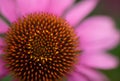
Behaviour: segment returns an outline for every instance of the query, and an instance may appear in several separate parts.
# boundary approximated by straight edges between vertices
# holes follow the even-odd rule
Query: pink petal
[[[3,54],[4,54],[4,53],[3,49],[5,45],[6,45],[4,40],[1,38],[0,39],[0,55]]]
[[[86,79],[87,78],[83,76],[78,73],[74,72],[73,71],[71,75],[67,77],[67,81],[89,81]]]
[[[15,21],[18,15],[18,14],[15,1],[13,0],[0,0],[0,11],[8,20],[12,22]]]
[[[23,15],[31,13],[38,12],[45,11],[46,8],[48,4],[48,0],[17,0],[18,9],[19,9],[21,14]]]
[[[114,22],[111,18],[104,16],[93,16],[95,17],[91,17],[82,22],[79,27],[76,30],[77,34],[79,35],[81,44],[81,48],[84,50],[108,50],[113,48],[119,43],[120,39],[120,33],[116,28],[116,26]]]
[[[0,19],[0,33],[4,33],[7,32],[9,27],[8,26],[5,22]]]
[[[74,26],[75,25],[79,22],[86,16],[95,8],[97,3],[98,3],[98,0],[83,0],[77,4],[69,11],[67,13],[65,16],[66,19],[69,23],[70,21],[70,24]]]
[[[81,54],[80,58],[79,56],[80,61],[79,65],[83,65],[95,68],[104,69],[111,69],[115,68],[119,65],[119,61],[117,57],[113,56],[110,54],[108,54],[104,52],[97,52],[93,51],[95,52],[88,51],[87,52],[83,52],[83,54]]]
[[[74,4],[72,3],[76,0],[52,0],[48,1],[51,2],[49,4],[51,5],[48,5],[48,11],[55,14],[59,15],[59,16],[63,14],[64,10],[70,6],[72,4]]]
[[[1,56],[0,58],[0,79],[1,79],[6,76],[8,72],[6,68],[5,69],[5,64],[2,60]]]
[[[77,73],[80,73],[81,75],[81,73],[85,75],[86,75],[89,80],[87,81],[108,81],[107,77],[101,73],[95,70],[88,67],[80,66],[76,66]]]

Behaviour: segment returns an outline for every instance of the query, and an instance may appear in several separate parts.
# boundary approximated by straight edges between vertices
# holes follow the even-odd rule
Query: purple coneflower
[[[12,74],[14,78],[23,81],[52,81],[61,80],[64,76],[69,81],[105,81],[109,80],[103,75],[96,69],[112,69],[118,66],[118,61],[116,57],[109,54],[107,51],[113,48],[118,44],[119,40],[119,32],[116,28],[114,21],[110,18],[106,16],[95,16],[84,19],[96,6],[99,0],[83,0],[75,4],[75,0],[0,0],[0,14],[2,15],[0,19],[0,31],[1,35],[0,42],[0,52],[1,56],[0,63],[0,77],[1,78],[8,73],[8,71]],[[4,68],[5,63],[8,69]],[[2,56],[4,57],[2,60]],[[4,58],[4,63],[3,61]]]

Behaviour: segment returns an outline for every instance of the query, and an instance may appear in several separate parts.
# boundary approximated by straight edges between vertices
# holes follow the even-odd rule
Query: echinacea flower
[[[118,66],[118,61],[116,57],[111,55],[106,52],[111,49],[117,45],[119,41],[119,32],[116,28],[114,21],[110,18],[105,16],[95,16],[84,19],[95,7],[99,0],[83,0],[75,4],[73,0],[16,0],[0,0],[0,14],[2,14],[0,21],[0,31],[1,35],[5,34],[6,35],[0,38],[0,54],[4,55],[4,60],[11,74],[16,78],[25,81],[52,81],[60,79],[66,76],[68,81],[106,81],[108,80],[104,75],[97,71],[97,69],[112,69]],[[2,71],[0,71],[0,77],[6,74],[8,70],[3,69],[3,65],[0,65],[0,70],[2,66]],[[5,21],[8,19],[7,24]]]

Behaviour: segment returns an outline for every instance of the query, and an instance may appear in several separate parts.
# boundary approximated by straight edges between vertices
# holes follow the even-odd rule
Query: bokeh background
[[[96,8],[89,16],[96,15],[105,15],[109,16],[114,19],[114,20],[116,23],[117,28],[120,32],[120,0],[100,0],[100,1]],[[115,69],[109,70],[102,70],[102,72],[106,74],[107,77],[109,77],[110,81],[120,81],[120,64],[119,67]],[[117,47],[113,49],[108,51],[109,52],[114,55],[118,57],[120,60],[120,42]],[[77,0],[77,2],[79,1],[81,0]]]
[[[94,11],[88,16],[97,15],[106,15],[111,17],[115,20],[118,30],[120,30],[120,0],[101,0]],[[109,70],[102,70],[103,73],[107,75],[106,76],[110,78],[111,81],[120,81],[120,64],[119,67],[115,69]],[[114,55],[118,57],[120,60],[120,44],[115,48],[114,49],[107,51]],[[0,81],[11,81],[12,79],[9,75],[7,76]],[[76,3],[79,1],[81,0],[76,0]]]
[[[100,2],[94,11],[91,15],[95,15],[93,14],[100,15],[106,15],[112,17],[115,21],[118,29],[120,32],[120,0],[101,0]],[[120,64],[119,67],[115,69],[111,70],[103,71],[103,73],[104,73],[109,77],[111,81],[120,81]],[[107,51],[114,55],[118,57],[120,60],[120,44],[115,48],[114,49]]]

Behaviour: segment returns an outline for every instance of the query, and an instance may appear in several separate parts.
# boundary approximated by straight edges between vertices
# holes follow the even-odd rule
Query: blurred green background
[[[106,15],[112,17],[115,21],[119,31],[120,29],[120,0],[101,0],[94,11],[88,16],[97,15]],[[111,70],[104,70],[106,71],[102,70],[103,74],[104,73],[109,77],[111,81],[120,81],[120,65],[118,68]],[[117,47],[109,51],[107,51],[114,55],[120,58],[120,43]],[[11,81],[12,80],[10,76],[8,76],[6,77],[1,81]],[[76,2],[80,1],[81,0],[77,0]]]

